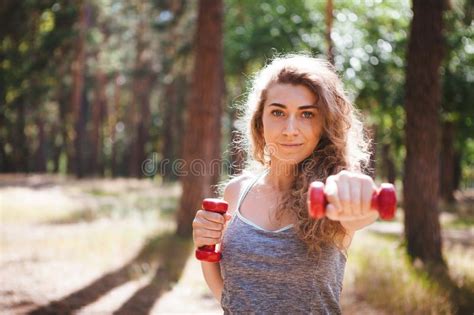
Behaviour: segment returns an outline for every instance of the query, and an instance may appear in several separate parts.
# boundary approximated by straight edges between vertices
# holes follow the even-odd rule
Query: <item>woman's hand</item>
[[[326,209],[326,216],[330,219],[336,221],[340,221],[343,226],[347,229],[353,231],[360,229],[372,223],[378,218],[379,214],[375,209],[371,209],[371,203],[372,195],[375,191],[376,187],[371,177],[363,174],[346,171],[342,171],[336,175],[329,176],[326,181],[325,189],[324,189],[328,202]]]
[[[222,215],[218,213],[204,210],[200,209],[202,210],[198,210],[196,214],[192,224],[193,230],[193,241],[196,248],[206,245],[214,245],[220,243],[222,237],[222,233],[225,224],[232,216],[226,213]]]

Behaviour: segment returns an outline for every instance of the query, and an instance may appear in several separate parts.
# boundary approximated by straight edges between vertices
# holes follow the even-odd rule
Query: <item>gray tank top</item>
[[[224,286],[221,299],[221,305],[225,314],[241,313],[264,314],[341,314],[339,298],[341,292],[346,260],[345,255],[334,246],[326,246],[322,248],[321,255],[309,255],[306,244],[297,237],[293,224],[274,231],[265,230],[244,217],[240,212],[240,205],[251,188],[264,173],[251,182],[239,197],[237,208],[224,233],[221,244],[222,258],[220,265]]]

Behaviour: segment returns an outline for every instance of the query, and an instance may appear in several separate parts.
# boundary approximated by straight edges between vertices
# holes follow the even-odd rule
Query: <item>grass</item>
[[[89,222],[106,218],[112,219],[139,218],[146,220],[167,219],[172,219],[177,205],[180,192],[180,188],[177,184],[160,186],[149,180],[137,180],[129,179],[105,180],[98,179],[78,181],[72,180],[57,182],[52,182],[49,186],[38,189],[27,185],[18,187],[5,187],[0,190],[0,203],[2,204],[1,219],[3,223],[42,223],[69,224],[79,222]]]
[[[464,216],[458,215],[460,216],[455,216],[451,219],[447,220],[446,222],[442,222],[442,227],[448,229],[448,228],[457,229],[469,229],[474,228],[474,216]]]
[[[60,178],[47,177],[49,184],[40,188],[29,185],[26,179],[24,185],[8,186],[0,188],[1,222],[25,232],[17,232],[15,239],[9,240],[3,239],[0,243],[0,249],[3,253],[29,249],[40,255],[47,252],[51,257],[73,259],[109,265],[117,255],[121,255],[121,250],[125,248],[134,248],[145,241],[147,236],[174,230],[174,222],[170,218],[176,207],[180,189],[175,185],[160,186],[148,180],[119,179],[115,180],[92,179],[80,181]],[[35,183],[40,180],[35,176]]]
[[[107,196],[111,196],[115,197],[120,195],[120,193],[119,192],[115,192],[107,191],[102,189],[96,188],[91,188],[93,189],[85,190],[84,192],[91,195],[99,197]]]
[[[421,266],[420,262],[410,263],[402,244],[399,240],[384,237],[362,230],[354,239],[349,255],[345,286],[349,286],[359,298],[378,308],[383,310],[390,314],[456,314],[463,310],[470,309],[474,300],[474,270],[472,266],[474,252],[472,248],[462,250],[457,247],[444,247],[444,254],[450,269],[449,280],[434,276]]]

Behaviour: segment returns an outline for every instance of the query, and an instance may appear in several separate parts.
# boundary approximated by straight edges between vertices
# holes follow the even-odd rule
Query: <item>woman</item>
[[[361,174],[368,162],[367,142],[363,134],[363,128],[356,111],[345,95],[341,82],[331,65],[324,60],[301,55],[291,55],[274,59],[256,75],[240,120],[243,139],[240,144],[248,153],[248,160],[243,174],[232,179],[225,186],[223,197],[229,204],[229,211],[225,216],[202,210],[197,211],[193,224],[193,239],[196,247],[221,243],[222,259],[219,263],[202,262],[202,270],[207,283],[216,298],[220,301],[225,313],[290,313],[337,314],[341,312],[339,303],[347,252],[355,231],[377,220],[378,212],[370,208],[370,198],[375,187],[371,177]],[[329,201],[326,217],[319,220],[309,219],[306,201],[309,184],[315,180],[326,181],[325,192]]]

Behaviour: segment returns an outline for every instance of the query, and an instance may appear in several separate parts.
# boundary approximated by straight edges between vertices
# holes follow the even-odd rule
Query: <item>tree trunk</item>
[[[72,147],[69,151],[68,163],[69,165],[69,170],[75,173],[77,177],[82,177],[84,174],[84,169],[82,164],[83,160],[82,155],[83,154],[81,145],[83,141],[82,137],[84,136],[83,107],[84,82],[85,70],[85,61],[86,57],[85,48],[85,35],[87,28],[87,16],[89,9],[87,4],[82,4],[79,15],[79,33],[76,44],[76,58],[72,65],[72,75],[73,79],[71,103],[72,111],[72,118],[74,129],[72,140]]]
[[[133,88],[133,107],[132,132],[135,132],[132,136],[132,149],[130,163],[130,175],[134,177],[141,177],[146,175],[142,173],[142,164],[146,159],[146,145],[149,140],[149,133],[148,131],[151,117],[149,105],[149,101],[153,82],[153,75],[151,72],[151,55],[150,48],[146,47],[144,40],[145,26],[144,22],[140,22],[137,31],[137,38],[136,53],[135,68]]]
[[[101,133],[104,113],[104,109],[107,107],[106,103],[107,101],[105,93],[106,83],[106,77],[104,73],[98,68],[96,75],[96,83],[95,96],[93,104],[92,113],[91,151],[90,162],[90,170],[93,175],[103,175],[103,159],[102,154],[103,148],[102,146],[103,142],[102,131]]]
[[[425,2],[420,0],[413,0],[413,12],[407,58],[406,94],[405,98],[406,114],[406,151],[404,187],[405,223],[405,234],[408,254],[413,259],[419,258],[422,262],[445,265],[441,250],[441,242],[440,226],[437,206],[439,185],[439,114],[441,95],[441,89],[439,71],[443,55],[442,21],[443,5],[443,0]]]
[[[456,190],[460,189],[460,186],[462,177],[462,173],[461,162],[462,156],[461,152],[455,151],[454,156],[454,164],[453,171],[454,169],[453,180],[453,189]]]
[[[179,113],[177,109],[178,105],[177,94],[177,78],[176,78],[164,87],[165,91],[165,101],[163,128],[163,133],[162,156],[163,180],[169,182],[176,179],[177,177],[172,168],[172,164],[177,158],[178,139],[177,134],[180,125],[177,120]]]
[[[454,157],[455,159],[454,142],[455,137],[454,132],[454,124],[451,122],[444,122],[442,132],[442,144],[441,148],[440,169],[440,197],[446,202],[451,204],[454,200],[454,176],[455,170]]]
[[[34,161],[35,172],[39,172],[43,173],[46,172],[47,166],[46,146],[45,129],[43,118],[38,115],[39,117],[36,118],[36,123],[38,130],[38,146],[35,153],[35,163]]]
[[[176,20],[167,27],[166,36],[162,39],[170,44],[162,46],[164,57],[162,61],[163,65],[162,72],[163,77],[167,78],[164,88],[164,99],[162,112],[163,118],[163,126],[159,133],[164,140],[160,143],[160,150],[162,157],[159,168],[164,182],[169,182],[178,180],[178,175],[173,168],[175,162],[183,157],[182,154],[184,136],[185,112],[186,103],[188,98],[187,93],[180,92],[190,90],[193,67],[192,60],[192,42],[195,37],[182,32],[183,25],[182,20],[186,19],[186,11],[194,10],[193,6],[185,6],[185,1],[174,1],[169,3],[169,8],[173,13]]]
[[[16,117],[16,121],[15,132],[11,134],[10,144],[12,144],[13,150],[13,172],[29,172],[30,168],[29,161],[28,160],[29,152],[26,134],[25,135],[26,119],[26,112],[27,110],[24,97],[19,97],[16,101],[15,106],[17,110]]]
[[[184,170],[188,174],[182,178],[182,195],[177,218],[177,234],[183,236],[190,236],[192,232],[191,224],[196,211],[200,208],[203,197],[212,197],[211,186],[215,184],[216,174],[212,173],[212,160],[219,161],[218,148],[220,144],[221,134],[220,125],[221,115],[223,75],[222,66],[222,30],[223,8],[222,0],[200,0],[199,6],[197,32],[195,39],[195,63],[190,96],[187,111],[187,119],[183,155],[186,162]],[[202,165],[204,169],[194,169],[190,167]]]
[[[5,150],[5,146],[7,143],[7,139],[6,135],[8,131],[7,121],[5,117],[4,110],[5,112],[5,106],[1,104],[0,109],[0,172],[5,173],[3,172],[8,172],[10,169],[10,165],[9,156],[7,156],[7,154]],[[1,99],[3,103],[3,99],[4,101],[3,95]],[[3,88],[1,87],[0,87],[1,90]]]
[[[116,131],[120,109],[120,97],[121,93],[120,80],[120,74],[116,74],[114,81],[114,95],[113,104],[111,104],[109,112],[109,130],[111,141],[112,148],[111,153],[111,171],[112,177],[116,177],[118,175],[117,154],[117,148]]]
[[[60,169],[60,160],[62,152],[67,152],[68,137],[67,126],[67,108],[68,110],[67,102],[67,98],[64,92],[66,86],[61,83],[58,88],[57,95],[58,110],[59,114],[58,121],[55,122],[52,129],[53,147],[52,149],[53,151],[52,157],[53,161],[53,172],[58,173]],[[59,73],[62,78],[65,74],[64,66],[60,67]],[[56,138],[60,138],[62,140],[58,143]]]

